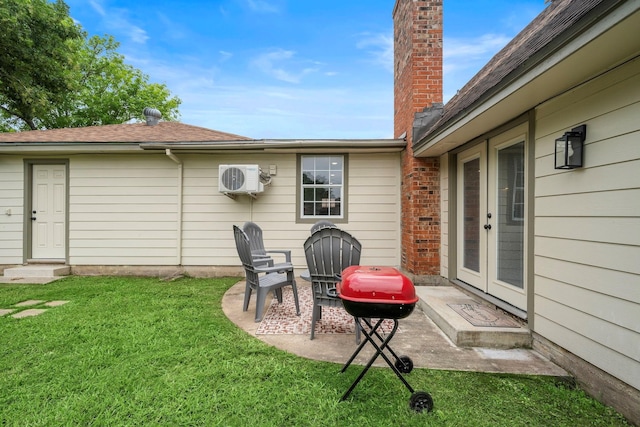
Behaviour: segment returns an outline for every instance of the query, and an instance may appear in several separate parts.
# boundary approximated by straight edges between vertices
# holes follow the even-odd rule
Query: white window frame
[[[314,222],[320,219],[327,219],[332,221],[341,222],[347,219],[347,203],[346,186],[348,156],[345,154],[302,154],[298,156],[298,210],[298,220],[301,222]],[[332,201],[328,198],[326,208],[331,208],[330,203],[339,203],[339,212],[336,214],[320,214],[316,213],[312,214],[305,213],[305,203],[309,203],[309,200],[305,201],[305,196],[312,188],[315,192],[319,189],[330,189],[332,193],[338,193],[340,196]],[[329,182],[305,182],[305,178],[310,171],[314,178],[319,174],[322,178],[326,178]],[[313,168],[308,168],[309,160],[314,159],[314,164]],[[336,181],[332,182],[333,172],[336,172]],[[336,160],[338,164],[338,169],[332,169],[335,165]],[[313,203],[326,203],[314,200]],[[327,169],[325,169],[326,163],[328,163]]]

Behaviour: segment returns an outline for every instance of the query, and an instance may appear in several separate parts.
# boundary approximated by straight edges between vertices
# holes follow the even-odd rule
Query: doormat
[[[520,328],[520,326],[515,320],[492,308],[481,304],[448,304],[448,306],[474,326],[479,327],[495,327]]]

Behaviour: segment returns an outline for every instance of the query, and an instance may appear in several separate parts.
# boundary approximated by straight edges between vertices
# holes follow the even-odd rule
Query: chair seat
[[[270,287],[288,282],[289,280],[286,273],[272,273],[266,275],[259,278],[259,285],[261,288]]]

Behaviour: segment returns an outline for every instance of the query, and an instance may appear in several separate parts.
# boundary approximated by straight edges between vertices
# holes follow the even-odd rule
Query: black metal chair
[[[290,263],[281,263],[273,265],[267,265],[263,262],[259,260],[255,261],[250,245],[250,240],[245,232],[234,224],[233,228],[237,251],[244,268],[246,277],[246,283],[243,307],[243,311],[247,311],[249,304],[252,291],[256,291],[256,310],[255,321],[258,322],[262,320],[266,296],[270,291],[274,291],[276,297],[281,304],[282,302],[282,288],[288,286],[292,287],[296,310],[296,315],[300,315],[299,303],[293,265]]]
[[[325,227],[317,230],[304,242],[304,249],[312,288],[313,302],[311,333],[310,339],[314,339],[316,321],[322,317],[322,306],[343,307],[342,300],[338,297],[336,286],[340,279],[341,272],[347,267],[353,265],[359,265],[362,247],[359,241],[349,233],[336,227]],[[356,320],[356,341],[360,343],[360,328]]]

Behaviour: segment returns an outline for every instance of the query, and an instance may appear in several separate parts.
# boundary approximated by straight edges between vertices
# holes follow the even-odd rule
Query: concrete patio
[[[568,376],[567,372],[560,368],[531,349],[523,348],[506,349],[502,348],[457,346],[425,313],[426,301],[431,291],[438,290],[440,302],[458,302],[465,296],[461,293],[445,292],[456,288],[442,287],[416,287],[416,292],[422,298],[410,316],[400,321],[399,331],[389,344],[398,355],[406,355],[411,358],[415,367],[448,370],[559,376]],[[266,343],[278,348],[306,358],[343,364],[347,361],[356,348],[355,339],[353,333],[334,333],[330,334],[316,333],[315,340],[310,340],[308,334],[283,333],[279,334],[257,334],[260,323],[255,323],[255,296],[253,296],[247,313],[242,311],[245,282],[240,281],[228,290],[222,299],[222,308],[227,317],[245,331]],[[367,344],[354,363],[365,364],[373,353],[372,346]],[[298,288],[311,286],[303,280],[298,280]],[[377,365],[386,366],[385,361],[378,357]]]

